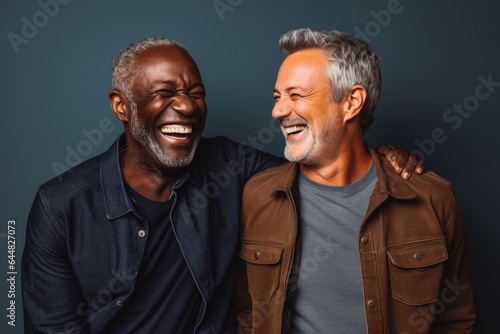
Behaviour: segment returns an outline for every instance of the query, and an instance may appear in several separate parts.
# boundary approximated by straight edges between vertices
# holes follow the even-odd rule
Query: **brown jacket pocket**
[[[270,299],[278,287],[281,265],[283,246],[277,244],[255,243],[243,241],[241,247],[240,253],[239,257],[246,262],[246,269],[248,281],[249,293],[254,297],[260,299]]]
[[[394,299],[411,306],[416,306],[429,304],[438,300],[442,277],[443,263],[448,257],[444,239],[421,242],[417,242],[393,249],[387,251],[389,262],[392,295]]]

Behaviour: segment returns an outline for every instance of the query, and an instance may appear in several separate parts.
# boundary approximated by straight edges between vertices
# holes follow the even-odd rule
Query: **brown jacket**
[[[402,334],[417,333],[471,333],[475,320],[475,311],[465,244],[464,226],[461,212],[450,183],[428,170],[422,175],[416,175],[406,182],[394,170],[390,163],[369,148],[376,167],[378,179],[369,203],[368,209],[359,232],[358,246],[361,269],[367,328],[369,334],[390,333]],[[251,332],[255,334],[288,333],[290,329],[300,246],[296,176],[298,171],[298,163],[288,163],[255,175],[247,183],[243,192],[241,224],[240,228],[241,240],[240,260],[237,266],[236,301],[239,329],[243,333]]]

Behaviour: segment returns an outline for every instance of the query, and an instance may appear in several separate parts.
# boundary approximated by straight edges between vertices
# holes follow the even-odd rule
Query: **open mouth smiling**
[[[179,139],[186,139],[190,137],[192,135],[193,131],[193,127],[192,125],[180,124],[165,124],[167,125],[162,125],[160,128],[160,132],[165,135],[178,138]]]
[[[284,127],[284,130],[287,135],[295,134],[300,132],[304,130],[307,127],[304,125],[292,125],[294,126],[290,126]]]

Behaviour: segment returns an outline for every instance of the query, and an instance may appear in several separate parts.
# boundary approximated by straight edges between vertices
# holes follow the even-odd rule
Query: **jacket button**
[[[138,233],[139,237],[144,238],[146,236],[146,232],[143,230],[139,230]]]
[[[422,256],[421,253],[415,253],[414,256],[415,260],[419,261],[422,260]]]
[[[123,307],[123,302],[121,301],[117,301],[115,305],[118,307],[121,307],[119,308]]]
[[[260,255],[260,252],[259,251],[255,251],[254,255],[255,259],[258,259]]]
[[[367,245],[369,241],[370,240],[366,237],[362,237],[361,240],[361,244],[363,245]]]
[[[368,300],[367,305],[369,308],[374,308],[375,306],[375,301],[373,300]]]

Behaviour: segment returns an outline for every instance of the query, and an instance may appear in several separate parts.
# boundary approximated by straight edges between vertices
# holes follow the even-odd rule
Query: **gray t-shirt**
[[[376,171],[373,161],[368,171],[361,179],[349,185],[338,187],[324,185],[313,182],[300,172],[298,177],[300,208],[300,218],[302,245],[295,303],[292,319],[292,333],[339,333],[343,334],[356,333],[366,333],[366,322],[364,312],[363,292],[358,251],[358,233],[368,207],[370,197],[377,181]]]

